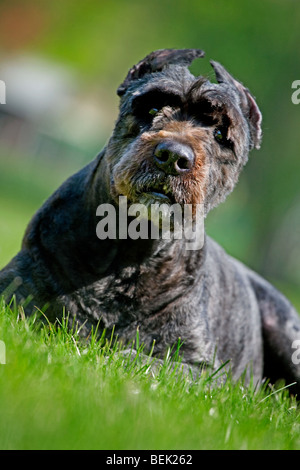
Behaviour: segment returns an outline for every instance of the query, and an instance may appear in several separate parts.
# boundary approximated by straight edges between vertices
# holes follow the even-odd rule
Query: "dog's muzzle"
[[[189,171],[191,171],[194,166],[195,161],[195,157],[194,153],[192,149],[189,145],[174,141],[169,141],[167,140],[162,142],[157,145],[154,151],[154,161],[156,165],[159,169],[164,171],[168,175],[180,175]]]

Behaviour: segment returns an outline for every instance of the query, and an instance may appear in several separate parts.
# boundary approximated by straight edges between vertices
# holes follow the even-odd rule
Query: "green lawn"
[[[189,378],[174,372],[167,365],[156,375],[152,369],[139,363],[132,363],[122,356],[114,342],[97,341],[93,335],[88,343],[79,341],[76,331],[67,331],[64,325],[43,325],[34,319],[24,320],[22,312],[13,312],[0,301],[0,346],[5,345],[6,364],[0,364],[0,449],[174,449],[300,449],[300,415],[295,402],[289,398],[287,389],[273,394],[269,387],[255,392],[250,388],[246,389],[240,384],[232,384],[230,380],[220,389],[210,377],[204,377],[199,383],[191,382]],[[41,179],[39,170],[31,168],[33,176],[29,185],[25,180],[24,170],[13,163],[0,167],[0,269],[18,250],[25,226],[33,213],[66,175],[47,172],[47,182]]]
[[[245,389],[241,383],[235,385],[229,382],[221,388],[217,387],[213,378],[205,377],[197,383],[191,381],[189,377],[173,371],[166,365],[156,374],[151,372],[151,367],[140,364],[138,360],[134,363],[123,357],[114,341],[97,341],[93,335],[89,343],[79,341],[76,329],[68,332],[63,323],[55,326],[27,320],[8,309],[2,302],[0,309],[1,338],[6,347],[6,364],[0,365],[0,449],[137,449],[300,449],[300,430],[299,411],[285,390],[274,393],[268,388],[255,393],[251,388]]]

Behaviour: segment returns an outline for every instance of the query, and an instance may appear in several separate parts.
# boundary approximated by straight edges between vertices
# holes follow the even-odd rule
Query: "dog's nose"
[[[193,168],[195,159],[194,153],[192,149],[189,145],[178,142],[170,141],[164,141],[157,145],[154,152],[154,157],[155,163],[158,168],[162,170],[166,173],[172,175],[178,175],[191,170]]]

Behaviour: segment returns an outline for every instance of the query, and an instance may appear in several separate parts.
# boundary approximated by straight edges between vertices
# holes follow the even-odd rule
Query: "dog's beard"
[[[129,146],[112,170],[112,178],[111,193],[118,204],[118,196],[126,196],[129,204],[143,204],[149,208],[154,204],[172,206],[176,204],[180,205],[183,211],[184,205],[189,204],[195,206],[204,202],[205,194],[205,173],[202,164],[196,174],[192,171],[182,175],[176,175],[168,174],[157,168],[153,163],[153,143],[147,145],[139,139]]]
[[[115,200],[120,209],[122,205],[122,211],[126,210],[130,221],[132,217],[137,217],[142,224],[147,220],[152,228],[148,232],[158,229],[157,238],[172,239],[178,239],[183,230],[188,231],[183,227],[194,227],[194,223],[199,219],[199,211],[196,206],[199,204],[185,204],[183,199],[181,203],[175,197],[172,189],[172,182],[168,181],[173,177],[168,177],[163,179],[155,175],[150,176],[148,171],[147,180],[145,177],[139,178],[137,174],[127,184],[123,181],[124,192],[117,191],[116,188],[120,189],[119,186],[114,186]],[[178,183],[178,178],[174,181]],[[123,208],[126,204],[126,209]]]
[[[146,204],[163,203],[168,204],[181,203],[180,199],[173,187],[172,177],[154,172],[149,168],[143,168],[147,165],[142,163],[140,168],[137,171],[133,168],[116,168],[113,173],[112,186],[112,194],[116,197],[121,195],[127,197],[129,202]]]
[[[148,206],[152,204],[164,204],[171,205],[176,203],[180,203],[170,184],[167,178],[159,180],[156,178],[148,180],[146,183],[138,181],[134,185],[134,193],[135,201],[137,201]]]

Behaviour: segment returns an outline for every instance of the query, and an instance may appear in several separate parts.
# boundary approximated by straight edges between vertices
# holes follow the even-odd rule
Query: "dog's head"
[[[261,114],[255,101],[248,89],[230,75],[219,63],[211,61],[218,83],[212,83],[202,76],[196,77],[189,72],[188,67],[194,59],[204,55],[203,51],[196,49],[179,50],[167,49],[153,52],[131,69],[123,82],[118,89],[118,94],[121,98],[120,113],[115,129],[108,145],[106,154],[111,176],[111,193],[116,200],[119,195],[124,195],[132,202],[155,203],[204,204],[206,213],[223,200],[233,188],[252,148],[259,148],[261,139]]]

